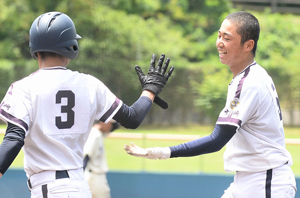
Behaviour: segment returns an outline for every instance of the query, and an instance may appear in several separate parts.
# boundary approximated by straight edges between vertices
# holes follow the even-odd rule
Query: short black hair
[[[224,19],[226,19],[235,24],[237,28],[237,32],[241,37],[241,44],[243,44],[247,41],[251,39],[255,42],[252,51],[253,55],[255,56],[256,51],[257,47],[257,43],[259,39],[260,29],[259,21],[258,20],[255,16],[250,13],[243,11],[239,11],[230,14]]]
[[[49,57],[56,58],[61,58],[61,60],[64,56],[61,55],[53,52],[38,52],[43,60]]]

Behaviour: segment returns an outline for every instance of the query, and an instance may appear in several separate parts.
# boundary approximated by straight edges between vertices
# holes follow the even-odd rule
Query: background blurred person
[[[90,134],[84,147],[84,165],[83,167],[85,171],[84,176],[88,183],[92,194],[92,198],[110,198],[110,189],[109,185],[107,181],[106,174],[109,168],[108,167],[106,156],[105,154],[104,141],[108,134],[119,128],[120,124],[113,120],[106,123],[100,121],[96,121],[93,126]]]

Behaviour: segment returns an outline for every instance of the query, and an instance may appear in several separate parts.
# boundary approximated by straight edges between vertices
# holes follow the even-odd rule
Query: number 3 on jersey
[[[62,98],[66,98],[67,100],[67,105],[61,105],[61,113],[66,113],[67,115],[67,119],[66,121],[62,121],[62,117],[60,116],[56,116],[55,119],[55,125],[60,129],[70,129],[74,124],[75,113],[74,112],[72,109],[75,105],[75,94],[70,90],[61,90],[57,92],[56,97],[56,104],[61,104],[62,100]]]
[[[42,93],[40,95],[40,107],[37,111],[44,135],[76,134],[85,133],[88,129],[89,125],[94,121],[91,121],[91,107],[89,93],[86,87],[82,87],[62,86],[58,87],[55,85],[49,88],[44,88]]]

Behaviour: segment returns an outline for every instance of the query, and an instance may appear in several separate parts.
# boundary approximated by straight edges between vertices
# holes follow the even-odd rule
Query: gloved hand
[[[147,90],[152,92],[153,93],[157,96],[162,90],[163,88],[166,84],[174,69],[172,65],[167,73],[166,70],[167,70],[170,60],[168,57],[165,62],[166,63],[164,63],[165,55],[166,54],[162,54],[157,63],[157,67],[155,68],[156,55],[154,54],[153,54],[151,59],[150,66],[147,76],[146,74],[145,76],[140,66],[136,65],[135,68],[137,74],[139,78],[141,84],[143,88],[143,90]],[[162,67],[163,62],[164,64],[163,66]]]
[[[131,146],[129,145],[125,145],[124,148],[127,153],[133,156],[138,157],[143,157],[149,159],[166,159],[170,158],[171,152],[170,148],[168,147],[159,147],[149,148],[143,149],[131,142],[130,141]]]

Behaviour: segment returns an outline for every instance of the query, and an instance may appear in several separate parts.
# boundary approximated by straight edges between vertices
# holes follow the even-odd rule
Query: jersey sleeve
[[[120,99],[115,96],[106,85],[99,80],[94,77],[90,76],[92,83],[96,85],[95,88],[95,102],[97,107],[96,114],[96,119],[106,123],[109,122],[121,107],[123,103]]]
[[[225,108],[222,110],[216,123],[220,125],[224,124],[233,125],[239,128],[250,119],[255,119],[256,117],[259,105],[259,91],[255,86],[251,86],[249,87],[243,86],[243,88],[240,93],[240,95],[236,94],[232,98],[228,97],[227,100]]]
[[[30,97],[28,93],[21,87],[19,81],[17,82],[12,84],[9,88],[5,96],[0,105],[0,118],[6,122],[9,122],[14,124],[20,127],[25,131],[28,131],[29,126],[30,122],[30,117],[31,108]]]

